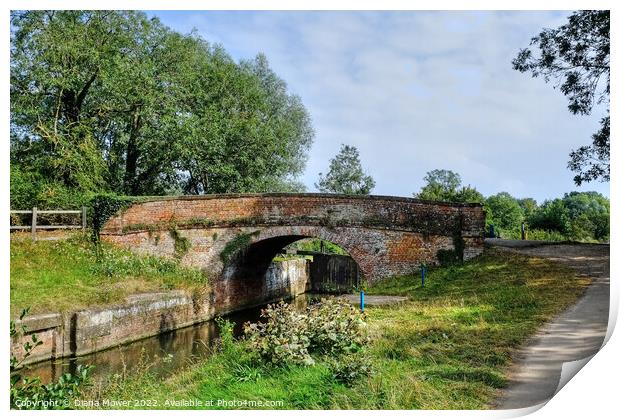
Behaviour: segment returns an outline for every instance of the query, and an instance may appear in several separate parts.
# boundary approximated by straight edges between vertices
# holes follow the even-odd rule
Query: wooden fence
[[[38,210],[35,206],[30,210],[11,210],[10,214],[32,214],[32,217],[30,226],[26,225],[21,226],[17,225],[18,226],[11,225],[10,230],[24,230],[31,229],[32,239],[36,241],[37,237],[36,233],[38,229],[82,229],[82,231],[86,231],[87,216],[86,216],[87,208],[83,206],[81,210]],[[81,215],[81,225],[37,225],[37,214],[76,214]]]

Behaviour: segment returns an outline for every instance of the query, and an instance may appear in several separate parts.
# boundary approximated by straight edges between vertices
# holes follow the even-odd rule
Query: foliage
[[[451,201],[452,197],[456,194],[457,189],[461,186],[461,178],[459,174],[449,170],[439,169],[435,169],[427,173],[423,180],[427,183],[416,196],[416,198],[437,201]]]
[[[525,221],[527,238],[533,240],[561,241],[566,240],[589,241],[605,241],[609,239],[610,220],[609,199],[596,192],[572,192],[564,195],[564,197],[546,201],[540,205],[532,198],[516,199],[505,191],[485,198],[475,188],[469,187],[461,187],[461,178],[459,174],[449,170],[436,169],[427,173],[425,178],[426,184],[416,196],[421,199],[458,202],[477,202],[482,204],[486,214],[486,228],[489,229],[489,225],[494,225],[496,234],[506,239],[521,239],[521,224]],[[437,253],[441,265],[450,265],[458,262],[458,253],[443,250]]]
[[[562,242],[568,239],[561,233],[557,231],[552,230],[532,229],[528,229],[526,232],[526,239],[531,240],[547,241],[556,242]],[[503,238],[517,239],[521,239],[521,235],[520,231],[518,232],[514,232],[512,236],[502,234]]]
[[[359,153],[356,147],[342,144],[339,152],[335,157],[330,160],[329,171],[326,175],[319,173],[319,181],[314,186],[322,192],[347,194],[368,195],[375,186],[375,182],[371,176],[364,173],[359,157]]]
[[[189,251],[191,246],[190,241],[185,237],[180,234],[176,228],[171,228],[169,232],[174,241],[175,258],[180,259]]]
[[[417,198],[425,200],[470,203],[484,203],[484,196],[474,188],[470,186],[461,186],[461,178],[459,174],[450,170],[440,169],[436,169],[428,172],[424,178],[426,184],[419,193],[413,195]]]
[[[261,231],[256,231],[249,233],[243,233],[238,235],[226,244],[223,249],[220,253],[220,259],[225,263],[229,262],[230,258],[236,253],[246,248],[251,242],[253,237],[258,235]]]
[[[252,347],[258,351],[262,358],[277,365],[287,363],[313,365],[315,361],[311,354],[337,356],[361,351],[368,342],[363,315],[354,307],[344,300],[330,299],[323,299],[318,303],[311,305],[303,312],[298,312],[288,304],[281,302],[276,305],[270,305],[260,313],[265,322],[245,324],[244,332]]]
[[[217,344],[220,351],[227,355],[232,355],[237,350],[235,346],[234,329],[235,324],[231,321],[218,316],[215,321],[219,331],[219,335]]]
[[[191,194],[262,191],[287,191],[303,189],[297,178],[303,170],[313,135],[310,118],[299,97],[290,93],[285,83],[272,71],[263,55],[237,64],[222,47],[209,44],[194,32],[183,35],[168,28],[156,18],[150,19],[141,11],[37,11],[11,12],[11,163],[41,182],[34,185],[36,192],[46,184],[58,185],[87,194],[106,191],[130,195],[156,195],[185,192]]]
[[[267,361],[277,365],[289,363],[311,365],[316,363],[309,353],[310,341],[308,321],[308,316],[304,313],[299,313],[287,303],[281,302],[276,305],[270,305],[261,311],[261,318],[265,318],[265,322],[249,323],[244,326],[244,332],[252,347]]]
[[[365,316],[354,306],[344,299],[328,298],[308,306],[306,310],[310,342],[309,351],[313,353],[336,355],[354,353],[362,350],[369,343],[369,338],[366,332]]]
[[[304,251],[309,251],[341,255],[349,255],[346,250],[334,243],[316,238],[310,238],[298,241],[297,241],[288,246],[287,248]]]
[[[135,202],[137,199],[132,197],[120,196],[108,193],[109,194],[97,194],[92,197],[90,201],[92,212],[93,240],[98,243],[101,230],[110,217],[111,217],[121,210],[125,209]]]
[[[524,219],[524,213],[517,199],[516,199],[506,192],[501,192],[486,199],[486,205],[490,210],[490,214],[487,215],[487,224],[494,224],[497,228],[509,230],[514,229],[519,229]]]
[[[531,217],[538,208],[538,205],[536,201],[532,198],[523,198],[521,199],[517,199],[517,201],[522,211],[524,219],[527,220]]]
[[[547,83],[553,78],[569,102],[568,109],[574,114],[589,115],[595,104],[605,104],[609,115],[610,73],[610,10],[585,10],[574,12],[568,19],[568,23],[554,29],[544,29],[539,35],[532,38],[531,45],[536,46],[541,50],[537,57],[530,48],[522,49],[512,63],[513,68],[521,72],[529,72],[534,77],[542,76]],[[592,136],[593,144],[581,147],[571,153],[568,167],[578,173],[574,178],[576,185],[598,179],[609,181],[610,173],[609,155],[610,149],[609,127],[610,119],[608,115],[601,119],[601,129]]]
[[[121,301],[130,294],[148,292],[163,291],[180,288],[192,292],[202,292],[208,285],[208,280],[200,270],[183,266],[175,259],[150,256],[140,256],[105,243],[95,245],[85,236],[79,235],[66,240],[32,242],[27,234],[25,240],[17,236],[12,238],[10,247],[11,303],[11,313],[17,317],[19,307],[30,306],[35,313],[50,311],[67,312],[78,310],[89,306],[113,303]]]
[[[528,223],[531,228],[559,232],[567,238],[574,240],[592,240],[603,241],[609,239],[610,225],[610,204],[608,199],[596,192],[571,192],[560,199],[546,200],[529,219]]]
[[[10,164],[10,205],[12,209],[25,210],[35,207],[48,210],[59,209],[78,209],[89,202],[83,191],[64,185],[61,181],[51,180],[46,178],[37,172],[25,170],[19,164]]]
[[[33,353],[34,349],[44,343],[33,333],[29,334],[25,322],[25,318],[30,308],[23,309],[19,317],[19,331],[15,321],[10,321],[10,340],[19,340],[29,335],[28,339],[23,341],[21,345],[23,353],[19,359],[11,353],[10,360],[10,408],[15,409],[61,409],[69,407],[69,398],[79,395],[83,386],[89,383],[89,374],[94,366],[82,365],[77,366],[76,374],[65,373],[55,382],[43,385],[39,377],[29,377],[24,375],[25,368],[23,365],[27,358]]]

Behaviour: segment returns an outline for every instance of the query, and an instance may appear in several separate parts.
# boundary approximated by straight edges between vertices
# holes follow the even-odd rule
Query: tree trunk
[[[139,192],[139,187],[137,182],[137,166],[140,153],[138,145],[138,137],[142,121],[141,116],[139,111],[139,107],[135,107],[132,116],[130,127],[130,133],[126,153],[126,163],[124,179],[124,190],[131,195],[137,195]]]

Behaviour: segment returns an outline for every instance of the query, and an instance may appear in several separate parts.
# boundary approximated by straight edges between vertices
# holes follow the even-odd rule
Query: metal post
[[[422,287],[426,286],[425,285],[425,281],[426,267],[424,266],[423,265],[421,271],[421,275]]]
[[[361,312],[365,312],[364,311],[365,295],[363,290],[362,292],[361,290],[360,295],[360,306]]]
[[[521,238],[522,240],[526,240],[526,236],[525,223],[522,222],[521,227]]]
[[[86,232],[86,217],[87,211],[86,206],[83,206],[82,209],[82,231],[85,232]]]
[[[36,233],[37,213],[37,208],[33,206],[32,213],[31,232],[33,242],[34,241],[36,241]]]

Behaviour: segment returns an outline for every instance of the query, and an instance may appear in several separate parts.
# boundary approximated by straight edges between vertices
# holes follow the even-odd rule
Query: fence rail
[[[10,214],[32,214],[32,218],[31,225],[11,225],[10,230],[24,230],[31,229],[32,239],[36,241],[37,237],[36,233],[38,229],[44,230],[47,229],[82,229],[82,231],[86,231],[87,216],[86,218],[87,211],[85,206],[80,210],[38,210],[35,206],[30,210],[11,210]],[[37,214],[76,214],[81,215],[81,224],[77,225],[37,225]]]

